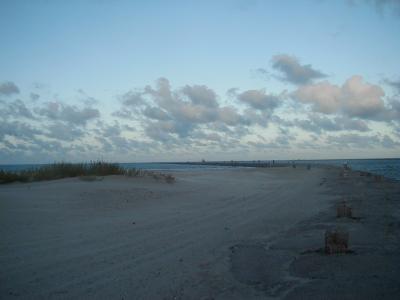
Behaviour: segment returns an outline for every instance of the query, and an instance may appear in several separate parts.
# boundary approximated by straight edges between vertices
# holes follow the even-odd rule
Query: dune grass
[[[168,175],[145,170],[133,169],[125,169],[117,164],[100,161],[92,161],[94,162],[82,163],[67,163],[63,162],[46,165],[29,170],[19,171],[8,171],[0,170],[0,183],[23,182],[27,182],[59,179],[71,177],[78,177],[85,181],[96,181],[98,176],[117,175],[123,175],[131,177],[144,177],[146,176],[153,177],[157,176],[157,178],[163,179],[168,183],[172,183],[176,180],[172,175],[168,174]]]
[[[22,182],[49,180],[71,177],[86,177],[95,176],[118,175],[124,175],[126,171],[118,165],[100,161],[84,163],[67,163],[63,162],[46,165],[29,170],[17,171],[6,171],[0,170],[0,183],[8,183],[17,181]]]

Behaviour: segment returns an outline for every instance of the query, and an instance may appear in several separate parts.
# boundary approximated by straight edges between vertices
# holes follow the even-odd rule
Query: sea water
[[[322,164],[338,166],[342,166],[346,163],[352,170],[364,171],[385,176],[385,177],[400,180],[400,159],[346,159],[348,160],[342,159],[344,160],[315,160],[310,162],[318,164]]]
[[[354,170],[365,171],[385,176],[385,177],[393,179],[400,180],[400,159],[351,159],[329,160],[296,160],[296,164],[318,164],[338,166],[342,166],[346,164]],[[217,166],[197,164],[191,165],[188,163],[158,163],[154,162],[152,163],[119,163],[120,166],[127,169],[141,169],[159,171],[164,171],[205,170],[216,170],[226,168],[233,168],[228,166]],[[8,165],[0,165],[0,170],[11,171],[19,171],[33,169],[46,165],[44,164],[12,164]],[[282,163],[292,163],[293,161],[274,160],[277,164]]]

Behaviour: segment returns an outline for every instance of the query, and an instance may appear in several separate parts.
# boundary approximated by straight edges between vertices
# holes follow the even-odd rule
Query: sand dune
[[[184,172],[176,172],[177,182],[171,184],[147,178],[129,178],[110,176],[101,181],[88,182],[77,179],[68,179],[28,184],[13,184],[0,186],[0,298],[51,298],[74,299],[78,298],[107,299],[227,299],[306,298],[337,299],[347,291],[351,298],[373,296],[389,299],[400,295],[399,260],[399,185],[394,183],[374,183],[372,178],[364,178],[353,172],[350,178],[340,179],[338,169],[316,168],[309,171],[302,168],[276,168],[272,169],[242,169]],[[314,251],[323,245],[323,235],[326,229],[339,224],[350,230],[351,246],[357,252],[352,255],[327,256]],[[335,205],[344,194],[354,196],[349,202],[364,219],[358,220],[336,220]],[[384,206],[378,204],[382,198],[387,199]]]

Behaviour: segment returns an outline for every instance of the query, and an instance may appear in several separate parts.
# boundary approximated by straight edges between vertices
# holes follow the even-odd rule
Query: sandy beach
[[[400,297],[400,184],[389,180],[377,181],[373,177],[361,176],[359,172],[350,172],[343,179],[338,168],[328,167],[311,169],[282,167],[264,169],[238,168],[204,171],[182,171],[174,173],[177,182],[170,184],[150,178],[131,178],[119,176],[109,176],[97,181],[83,181],[77,178],[22,184],[17,183],[0,185],[0,299],[17,299],[395,299]],[[348,231],[351,253],[331,255],[323,254],[325,231],[334,227]],[[336,218],[336,206],[344,199],[351,206],[354,218]]]

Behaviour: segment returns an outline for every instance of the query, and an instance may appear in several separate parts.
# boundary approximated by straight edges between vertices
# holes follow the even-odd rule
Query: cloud
[[[79,138],[83,136],[84,136],[85,132],[80,129],[76,127],[69,124],[65,124],[60,122],[55,122],[57,123],[50,124],[47,128],[48,132],[45,136],[55,139],[65,141],[74,141]]]
[[[344,117],[337,117],[336,116],[335,121],[337,125],[338,123],[341,128],[341,130],[353,130],[357,131],[364,132],[370,131],[370,129],[365,121],[359,119],[355,119]]]
[[[382,120],[389,121],[396,123],[400,126],[400,99],[396,96],[394,97],[387,98],[388,105],[384,113],[382,113],[381,118]]]
[[[119,118],[128,119],[133,119],[134,117],[132,110],[128,108],[124,107],[116,111],[112,112],[112,116]]]
[[[58,120],[67,122],[72,124],[79,125],[85,125],[89,121],[100,117],[100,113],[98,109],[93,108],[89,107],[79,108],[75,106],[71,105],[64,104],[59,102],[49,102],[44,105],[46,106],[36,110],[36,113],[42,116],[44,116],[52,120]]]
[[[273,56],[272,61],[272,68],[281,73],[280,79],[287,82],[297,85],[301,85],[311,83],[313,80],[328,77],[325,74],[313,68],[310,64],[306,65],[301,65],[299,61],[296,57],[287,55],[287,54]]]
[[[198,105],[202,105],[212,107],[216,107],[218,106],[217,97],[215,92],[204,85],[195,85],[191,86],[187,85],[182,89],[182,93],[186,95],[191,100],[193,104]]]
[[[110,125],[105,123],[101,121],[97,121],[95,130],[93,129],[94,134],[94,138],[100,143],[101,151],[109,153],[127,153],[130,151],[141,151],[147,153],[149,153],[151,145],[147,142],[141,141],[124,136],[124,131],[136,131],[132,127],[121,124],[117,121]]]
[[[277,137],[276,137],[270,141],[269,142],[262,138],[263,142],[257,141],[251,141],[247,142],[247,144],[259,150],[270,149],[287,149],[291,148],[290,143],[295,140],[295,137],[288,135],[281,135]]]
[[[55,101],[51,102],[33,101],[29,92],[15,100],[0,99],[0,161],[50,161],[56,159],[116,159],[123,161],[135,160],[170,159],[181,160],[192,159],[194,155],[207,158],[220,159],[234,154],[244,156],[254,154],[261,155],[266,148],[280,155],[286,150],[315,151],[331,147],[352,149],[369,148],[396,150],[399,146],[400,129],[400,102],[397,95],[385,99],[382,89],[378,86],[364,82],[360,76],[354,76],[341,85],[334,85],[326,81],[299,86],[289,96],[285,90],[279,94],[268,93],[265,89],[251,89],[242,91],[238,88],[229,89],[223,100],[211,87],[196,84],[173,88],[167,78],[161,78],[154,84],[131,90],[116,96],[120,108],[111,120],[101,115],[85,92],[79,90],[79,103],[75,105]],[[386,124],[378,124],[369,120],[388,120]],[[298,135],[297,129],[305,131]],[[359,135],[365,131],[369,134]]]
[[[144,99],[142,97],[143,93],[132,91],[130,91],[120,96],[120,99],[124,105],[134,107],[134,106],[138,106],[144,103]]]
[[[390,86],[394,89],[395,89],[396,93],[399,94],[400,94],[400,80],[393,80],[385,79],[384,82],[385,83]]]
[[[139,150],[144,151],[148,147],[143,147],[145,144],[139,142],[135,140],[130,139],[117,135],[113,136],[110,136],[109,139],[114,148],[116,152],[123,153],[129,153],[127,152],[132,151]]]
[[[252,78],[262,79],[264,80],[268,80],[270,79],[272,74],[266,69],[264,68],[258,68],[250,70],[250,75],[251,73]]]
[[[226,96],[230,98],[236,98],[239,91],[239,88],[229,88],[226,92]]]
[[[91,106],[95,105],[99,103],[99,100],[95,99],[95,98],[90,96],[82,89],[78,89],[77,91],[80,97],[79,97],[83,104],[87,106]]]
[[[216,121],[218,116],[218,110],[214,108],[202,105],[193,104],[189,103],[182,102],[174,106],[170,107],[169,113],[171,114],[173,118],[177,121],[188,123],[208,123]]]
[[[177,136],[181,138],[187,137],[192,130],[193,130],[194,126],[190,124],[186,124],[178,122],[170,121],[158,121],[156,122],[149,122],[143,126],[145,126],[145,132],[148,137],[154,140],[159,141],[166,143],[177,143]]]
[[[394,148],[399,146],[400,144],[400,143],[395,141],[390,137],[387,135],[386,135],[382,138],[381,142],[383,146],[383,147],[388,148]]]
[[[217,123],[222,123],[228,126],[248,126],[251,122],[233,106],[220,106],[217,95],[213,90],[204,85],[186,85],[181,88],[173,90],[167,78],[161,78],[157,80],[155,87],[147,86],[142,90],[124,94],[125,96],[121,99],[122,108],[113,114],[114,116],[134,119],[140,121],[146,135],[151,139],[164,142],[169,141],[177,141],[176,138],[186,138],[190,136],[194,130],[202,126],[208,127]]]
[[[237,95],[238,100],[242,102],[255,109],[263,111],[266,110],[272,111],[281,104],[281,97],[266,93],[265,89],[260,89],[262,90],[248,90]]]
[[[118,122],[116,122],[112,125],[108,125],[104,126],[103,127],[101,132],[102,136],[107,137],[120,136],[122,132],[122,130]]]
[[[146,117],[157,120],[169,120],[170,118],[170,117],[166,111],[155,106],[147,106],[143,111],[143,113]]]
[[[0,100],[0,108],[1,106],[0,116],[4,118],[8,118],[10,117],[17,118],[21,118],[21,117],[29,119],[34,119],[34,117],[32,113],[22,100],[18,99],[15,100],[11,102],[1,102]]]
[[[100,143],[101,151],[108,153],[113,152],[111,153],[126,154],[130,151],[140,151],[149,153],[151,146],[146,142],[133,139],[122,136],[125,129],[133,130],[125,127],[127,126],[121,126],[119,122],[115,121],[112,125],[104,123],[100,121],[96,125],[94,132],[95,133],[94,138]]]
[[[397,0],[375,0],[376,2],[380,2],[378,4],[386,5],[393,11],[395,15],[400,16],[400,2]]]
[[[251,120],[246,116],[239,114],[237,110],[233,107],[227,106],[223,107],[221,107],[218,111],[218,118],[217,118],[220,122],[225,124],[229,126],[246,125],[251,125]]]
[[[325,131],[347,131],[351,130],[356,131],[365,132],[370,130],[367,124],[362,120],[357,119],[353,119],[346,117],[340,117],[330,118],[316,114],[309,114],[307,119],[295,119],[291,124],[292,126],[296,126],[306,131],[318,133]]]
[[[385,135],[383,137],[379,135],[369,135],[347,134],[343,134],[338,136],[328,136],[326,140],[328,144],[331,144],[339,148],[354,148],[358,149],[379,147],[392,148],[400,145],[399,143],[392,140],[389,136]]]
[[[40,95],[35,93],[30,93],[30,99],[33,101],[37,101],[40,97]]]
[[[365,2],[374,4],[377,11],[382,14],[384,11],[388,10],[394,13],[395,15],[400,16],[400,1],[398,0],[364,0]]]
[[[254,70],[254,72],[259,73],[260,75],[267,76],[268,78],[269,74],[269,73],[267,69],[263,68],[258,68]]]
[[[301,86],[292,94],[292,98],[306,104],[310,104],[314,111],[329,114],[335,114],[339,113],[351,117],[356,117],[370,119],[379,119],[385,112],[385,106],[383,100],[384,92],[381,87],[364,82],[362,76],[354,76],[350,78],[341,86],[334,85],[326,81],[319,83]]]
[[[0,141],[5,140],[3,139],[7,136],[11,136],[15,137],[19,139],[27,140],[34,138],[35,135],[39,135],[42,134],[42,131],[36,128],[29,124],[24,123],[19,121],[0,121]]]
[[[17,87],[15,83],[9,81],[7,82],[0,83],[0,95],[9,96],[11,95],[20,93],[20,91],[18,87]]]
[[[333,144],[340,147],[348,148],[352,147],[361,148],[369,148],[375,145],[379,142],[379,139],[375,136],[363,136],[356,134],[342,134],[344,135],[334,136],[329,136],[327,137],[327,141],[329,144]]]
[[[134,119],[139,117],[139,115],[143,113],[143,108],[145,111],[148,105],[146,98],[145,99],[146,94],[151,94],[151,87],[147,86],[143,91],[131,90],[118,96],[118,99],[122,106],[119,110],[113,112],[112,115],[115,117],[126,119]],[[152,114],[148,109],[147,113]],[[159,83],[161,79],[157,82]]]

